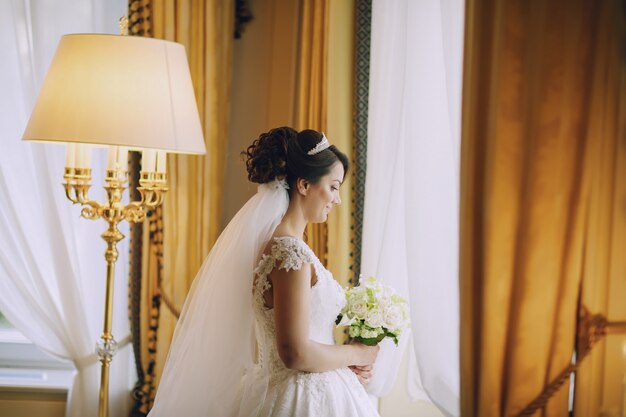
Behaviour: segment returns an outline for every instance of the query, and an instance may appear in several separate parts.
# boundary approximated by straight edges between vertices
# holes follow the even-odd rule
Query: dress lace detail
[[[313,252],[300,239],[293,237],[286,236],[274,238],[274,243],[270,249],[270,254],[264,254],[255,270],[255,274],[260,278],[262,276],[266,277],[276,267],[276,263],[279,263],[278,268],[288,271],[301,269],[304,263],[314,263],[317,259]]]
[[[279,356],[276,346],[275,326],[273,309],[266,306],[264,295],[272,286],[267,276],[275,269],[298,270],[309,265],[313,266],[317,280],[311,291],[309,330],[311,339],[319,343],[334,344],[333,335],[334,320],[345,304],[344,291],[307,245],[301,239],[286,236],[273,239],[269,253],[262,256],[255,270],[255,276],[253,298],[253,309],[257,325],[258,361],[257,366],[266,370],[269,377],[269,386],[265,401],[261,407],[260,416],[319,416],[332,415],[369,417],[378,415],[355,375],[347,368],[318,373],[303,372],[286,368]]]

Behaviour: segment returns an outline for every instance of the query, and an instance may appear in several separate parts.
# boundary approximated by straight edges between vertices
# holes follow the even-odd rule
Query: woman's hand
[[[354,366],[371,366],[375,361],[380,348],[378,345],[373,346],[369,346],[364,344],[358,343],[352,343],[352,346],[357,349],[355,357]]]
[[[349,367],[356,375],[360,383],[365,386],[370,382],[373,375],[373,365],[367,365],[365,366],[351,366]]]

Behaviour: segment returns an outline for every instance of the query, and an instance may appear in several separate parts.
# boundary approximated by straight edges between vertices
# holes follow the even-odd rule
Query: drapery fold
[[[328,0],[302,0],[300,7],[300,30],[298,43],[296,100],[295,121],[297,130],[310,129],[325,131],[327,127],[327,114],[328,76],[327,72],[328,60],[328,28],[330,4]],[[306,225],[306,242],[316,254],[324,265],[328,265],[328,225],[324,223]]]
[[[602,254],[594,250],[595,246],[612,247],[605,230],[591,240],[596,233],[589,222],[611,204],[614,192],[598,192],[615,174],[613,156],[600,150],[614,147],[625,136],[615,128],[618,119],[605,119],[606,110],[616,105],[623,84],[608,76],[607,62],[618,50],[607,47],[607,38],[599,35],[612,25],[608,16],[621,13],[619,2],[488,0],[468,0],[466,17],[461,172],[461,410],[463,417],[515,416],[549,384],[572,361],[581,284],[586,289],[591,281],[607,279],[604,273],[596,275],[586,265],[603,263]],[[568,416],[568,392],[566,383],[536,415]]]
[[[104,307],[105,262],[103,253],[106,246],[99,236],[106,229],[105,222],[85,220],[79,217],[79,209],[66,199],[61,185],[64,161],[64,146],[21,142],[21,137],[40,86],[61,35],[73,32],[100,32],[117,33],[117,16],[124,14],[125,2],[93,2],[92,8],[75,8],[72,1],[57,2],[53,5],[13,1],[0,3],[0,41],[3,45],[0,69],[2,88],[0,122],[0,310],[18,330],[41,349],[59,358],[72,362],[76,371],[69,393],[65,416],[82,417],[96,416],[98,411],[99,364],[93,346],[101,333]],[[129,407],[129,380],[130,366],[129,349],[121,342],[120,349],[111,364],[109,406],[112,415],[126,415]],[[125,299],[125,277],[126,241],[118,243],[120,254],[116,267],[117,280],[114,291],[113,334],[119,342],[125,339],[128,332]],[[105,168],[104,153],[96,152],[93,158],[94,185],[89,197],[102,201],[104,193],[98,183]]]
[[[447,415],[459,415],[458,320],[458,224],[460,99],[463,13],[463,2],[445,2],[445,6],[436,1],[415,2],[410,0],[389,2],[375,0],[372,4],[372,24],[367,166],[361,271],[364,275],[374,275],[409,299],[412,323],[410,332],[401,338],[400,348],[395,348],[392,343],[383,342],[375,367],[375,375],[367,390],[379,396],[388,392],[394,383],[404,347],[412,335],[416,362],[423,388],[430,399]],[[417,386],[410,391],[417,395]]]

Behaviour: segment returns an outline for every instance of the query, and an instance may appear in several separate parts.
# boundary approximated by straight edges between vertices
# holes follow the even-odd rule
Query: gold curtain
[[[207,156],[168,155],[169,191],[165,199],[161,223],[158,227],[158,212],[150,220],[150,228],[144,228],[144,242],[150,241],[150,245],[144,244],[142,280],[142,320],[146,325],[142,334],[142,350],[144,370],[149,366],[155,381],[146,381],[151,385],[150,406],[166,359],[178,315],[196,273],[220,232],[224,171],[230,102],[229,103],[234,29],[234,1],[165,0],[150,2],[147,8],[153,37],[182,43],[186,48],[193,83],[207,148]],[[162,303],[160,312],[155,312],[159,296]],[[155,234],[163,239],[153,240]]]
[[[329,13],[328,78],[327,107],[328,111],[326,133],[330,141],[346,154],[351,156],[351,170],[354,170],[355,159],[351,154],[353,147],[353,123],[352,119],[353,107],[354,63],[354,0],[346,0],[339,2],[331,2]],[[343,286],[347,286],[352,275],[353,265],[352,247],[353,237],[352,229],[353,225],[353,201],[352,190],[353,176],[348,174],[345,179],[340,192],[342,204],[334,208],[327,222],[328,269],[334,272],[335,279]]]
[[[623,92],[623,85],[615,74],[608,78],[609,66],[617,63],[615,42],[607,46],[609,28],[615,28],[611,17],[622,13],[619,1],[548,0],[467,0],[462,130],[460,287],[461,291],[461,412],[464,417],[516,416],[572,361],[580,290],[583,285],[583,302],[588,302],[585,294],[594,281],[607,279],[607,269],[589,267],[596,264],[611,269],[606,254],[616,250],[606,225],[597,233],[592,230],[622,192],[613,188],[618,140],[623,153],[624,122],[607,115],[617,108],[618,91]],[[568,391],[566,382],[549,400],[545,409],[534,412],[534,416],[568,416]],[[626,275],[623,261],[613,274]],[[601,305],[590,303],[590,308],[601,310]]]
[[[329,0],[302,0],[300,11],[300,18],[299,51],[297,59],[296,114],[296,130],[313,129],[326,132],[327,124],[327,96],[328,76],[327,72],[328,52],[328,32]],[[317,255],[323,264],[327,266],[328,258],[328,226],[325,222],[320,224],[308,224],[306,232],[306,239],[308,244]]]

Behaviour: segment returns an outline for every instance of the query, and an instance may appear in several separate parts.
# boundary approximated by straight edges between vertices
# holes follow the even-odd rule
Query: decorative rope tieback
[[[558,374],[556,378],[547,385],[542,392],[525,407],[516,417],[522,417],[531,416],[538,410],[544,408],[549,400],[560,388],[563,384],[569,380],[571,374],[577,370],[582,362],[589,354],[594,346],[606,335],[609,328],[617,332],[622,332],[626,331],[626,322],[609,322],[606,317],[600,314],[591,314],[585,306],[581,306],[579,312],[577,338],[576,359]]]

